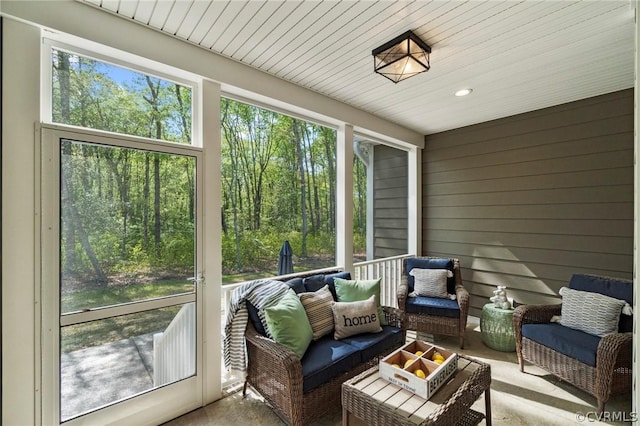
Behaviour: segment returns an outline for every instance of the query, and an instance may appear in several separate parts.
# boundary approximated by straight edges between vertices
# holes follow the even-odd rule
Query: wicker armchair
[[[248,357],[248,366],[247,375],[242,395],[246,393],[247,385],[251,385],[272,407],[277,414],[286,422],[291,425],[300,426],[306,425],[341,406],[341,387],[343,382],[378,364],[382,358],[392,352],[395,348],[379,354],[366,362],[358,364],[352,369],[332,379],[307,393],[303,393],[303,377],[301,360],[288,348],[258,333],[249,321],[245,335]],[[401,313],[398,309],[382,306],[389,326],[402,327]]]
[[[464,349],[464,339],[469,307],[469,294],[462,283],[459,260],[455,258],[445,259],[433,257],[419,257],[403,259],[403,268],[400,286],[397,291],[398,308],[404,312],[404,330],[413,330],[438,335],[459,336],[460,349]],[[412,264],[423,260],[450,261],[453,265],[453,270],[455,285],[456,303],[452,303],[453,309],[458,311],[458,315],[454,317],[441,315],[442,310],[441,306],[426,306],[415,310],[407,305],[407,297],[410,292],[408,278],[408,263]],[[419,297],[418,299],[432,299]]]
[[[632,332],[618,332],[601,337],[597,345],[594,367],[572,357],[564,354],[523,335],[522,328],[528,324],[551,324],[551,317],[560,315],[562,304],[557,305],[521,305],[515,309],[513,317],[513,324],[516,337],[516,351],[521,372],[524,372],[524,360],[528,361],[548,371],[554,375],[592,395],[598,400],[598,413],[602,413],[606,402],[612,394],[630,392],[632,376]],[[598,280],[612,281],[604,277],[586,276]],[[613,280],[624,283],[631,285],[631,280]]]

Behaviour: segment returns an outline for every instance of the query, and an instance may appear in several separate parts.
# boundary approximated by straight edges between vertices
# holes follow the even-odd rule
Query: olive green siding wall
[[[407,227],[408,223],[407,202],[408,175],[407,170],[408,155],[405,151],[382,145],[376,145],[374,153],[374,233],[375,239],[374,258],[381,258],[407,254]]]
[[[463,279],[472,296],[470,314],[477,316],[497,285],[506,285],[510,296],[520,303],[558,303],[558,290],[567,283],[573,273],[589,273],[626,278],[632,277],[634,176],[633,166],[634,110],[633,90],[629,89],[532,112],[428,136],[423,154],[423,254],[458,257],[461,262]]]

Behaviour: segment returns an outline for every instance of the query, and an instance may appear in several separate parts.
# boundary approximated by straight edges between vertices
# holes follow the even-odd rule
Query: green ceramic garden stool
[[[511,352],[515,351],[515,334],[513,329],[512,320],[514,309],[504,309],[496,307],[492,302],[483,306],[482,314],[480,320],[480,326],[483,342],[492,349],[505,352]]]

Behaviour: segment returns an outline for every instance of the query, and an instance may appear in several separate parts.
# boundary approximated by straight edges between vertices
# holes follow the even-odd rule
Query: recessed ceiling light
[[[455,96],[460,97],[469,95],[474,90],[470,89],[462,89],[455,92]]]

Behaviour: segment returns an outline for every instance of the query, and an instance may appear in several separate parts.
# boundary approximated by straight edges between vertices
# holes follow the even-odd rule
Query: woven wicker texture
[[[456,297],[460,310],[460,316],[455,318],[423,314],[409,313],[406,312],[406,302],[408,294],[407,270],[406,259],[403,260],[403,268],[400,286],[397,290],[397,297],[399,309],[405,313],[404,320],[404,328],[407,330],[412,330],[438,335],[459,336],[460,348],[464,349],[464,335],[466,327],[469,307],[469,293],[464,287],[462,283],[459,259],[451,258],[454,265],[454,271]],[[433,259],[436,257],[422,257],[422,259]]]
[[[515,336],[512,323],[513,310],[497,308],[493,303],[484,305],[480,321],[480,326],[482,334],[482,339],[485,344],[491,348],[499,351],[510,352],[515,351]]]
[[[342,388],[343,420],[350,413],[370,425],[383,426],[436,425],[440,426],[467,425],[476,425],[486,416],[481,413],[471,410],[471,406],[484,392],[486,398],[487,424],[491,425],[490,402],[488,392],[491,382],[490,365],[459,354],[460,365],[467,363],[465,367],[472,371],[470,375],[456,387],[455,391],[442,403],[424,404],[428,411],[424,416],[420,415],[418,420],[415,415],[410,418],[406,417],[406,412],[401,408],[393,406],[393,392],[389,392],[387,402],[381,402],[378,397],[370,395],[367,391],[359,389],[359,382],[366,382],[378,377],[377,366],[355,377],[344,384]],[[420,412],[420,403],[415,403],[416,413]],[[401,391],[399,387],[389,384],[389,389],[395,389]],[[446,392],[443,387],[439,392]]]
[[[249,322],[245,336],[248,355],[248,367],[244,390],[250,385],[271,405],[274,410],[286,423],[296,426],[306,425],[341,405],[341,386],[343,382],[378,364],[381,359],[397,348],[391,348],[385,352],[320,386],[304,394],[303,387],[302,366],[299,358],[289,349],[259,334]],[[402,327],[401,317],[402,313],[398,309],[382,306],[388,324],[397,327]]]
[[[522,325],[530,323],[549,323],[552,316],[561,314],[561,304],[558,305],[522,305],[515,309],[513,317],[513,324],[516,336],[516,350],[520,367],[520,371],[524,372],[524,360],[528,361],[546,370],[569,383],[593,395],[597,400],[599,413],[603,413],[605,404],[612,394],[631,392],[632,376],[632,333],[615,333],[602,337],[598,346],[595,367],[590,366],[522,336]]]

